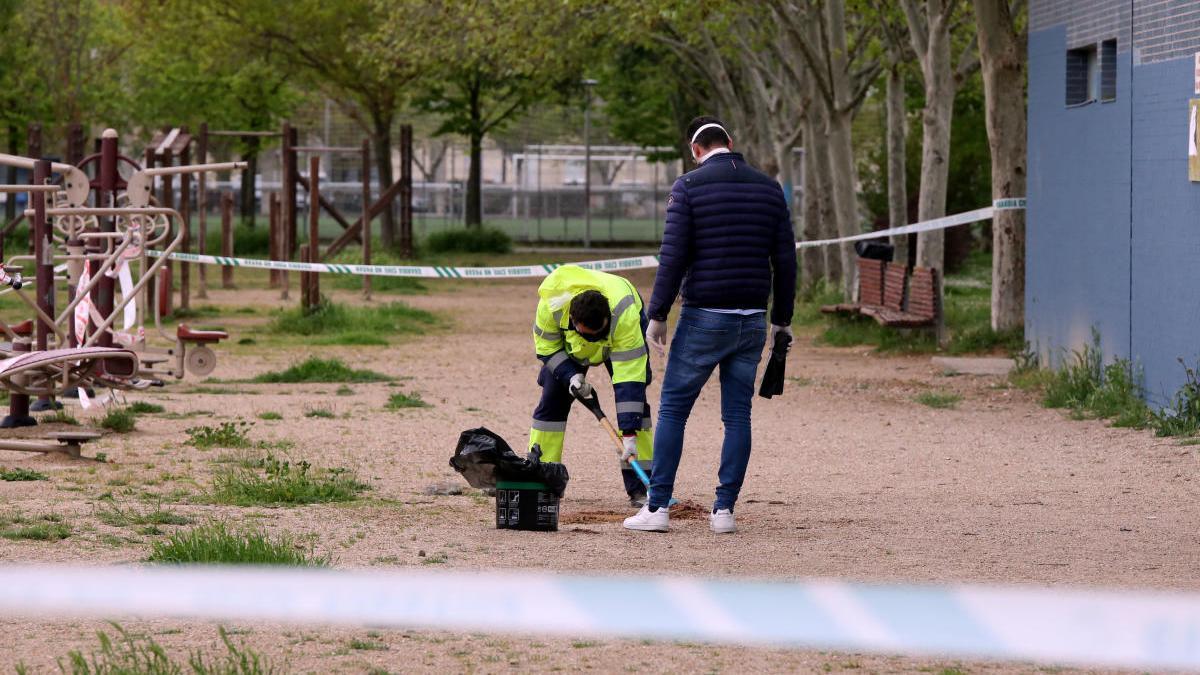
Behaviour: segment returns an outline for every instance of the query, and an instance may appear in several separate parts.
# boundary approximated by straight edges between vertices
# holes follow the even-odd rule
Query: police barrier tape
[[[296,262],[216,256],[187,253],[172,253],[169,258],[184,262],[274,270],[378,276],[429,278],[538,278],[547,276],[563,263],[556,263],[501,267],[407,266],[393,266]],[[936,230],[991,219],[995,211],[1025,209],[1025,198],[1010,198],[995,201],[993,206],[900,227],[840,238],[796,242],[797,249]],[[612,272],[659,267],[658,256],[637,256],[624,258],[570,263],[589,269]],[[151,250],[146,253],[154,258],[162,253]]]
[[[745,581],[681,578],[577,576],[538,573],[304,570],[234,567],[86,567],[0,566],[0,614],[26,617],[183,618],[515,633],[519,634],[645,638],[937,656],[966,657],[1141,668],[1200,668],[1200,594],[972,586],[892,586],[823,581]]]

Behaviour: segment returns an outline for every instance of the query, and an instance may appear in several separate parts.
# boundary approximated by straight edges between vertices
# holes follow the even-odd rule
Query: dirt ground
[[[1193,447],[1092,421],[1071,421],[995,376],[947,376],[925,356],[878,356],[864,350],[816,347],[803,337],[790,357],[784,397],[754,402],[754,453],[738,509],[739,533],[715,536],[702,520],[677,520],[666,536],[627,532],[618,521],[630,512],[608,438],[582,409],[573,413],[565,455],[571,474],[560,533],[495,531],[492,502],[481,494],[433,495],[442,484],[464,485],[447,463],[460,430],[484,424],[521,447],[538,394],[530,334],[536,282],[429,282],[430,293],[401,299],[446,317],[447,328],[386,347],[276,349],[234,344],[220,347],[215,379],[230,380],[281,368],[316,352],[401,378],[396,384],[353,384],[353,395],[334,395],[338,385],[180,384],[129,398],[163,404],[168,414],[142,416],[134,433],[107,435],[84,452],[107,454],[107,464],[0,452],[0,465],[45,471],[51,481],[0,483],[1,511],[59,515],[74,528],[71,538],[55,543],[0,540],[0,561],[93,564],[138,563],[146,558],[151,538],[97,519],[103,496],[131,505],[161,502],[190,517],[247,522],[305,537],[342,568],[546,569],[560,571],[774,578],[822,577],[905,582],[988,582],[1200,590],[1200,518],[1194,510],[1196,454]],[[578,670],[677,672],[706,671],[1031,672],[1033,665],[619,640],[338,629],[234,623],[234,639],[262,652],[286,672]],[[353,469],[372,489],[357,503],[290,508],[237,508],[203,503],[220,451],[187,447],[185,428],[239,418],[253,422],[252,439],[292,441],[289,457]],[[0,669],[23,661],[34,672],[58,672],[54,662],[72,649],[93,650],[104,621],[39,622],[1,621]],[[676,496],[708,504],[712,498],[722,431],[715,382],[704,391],[691,418]],[[126,628],[149,635],[184,660],[189,649],[220,650],[215,623],[127,620]],[[232,307],[281,305],[273,291],[212,291],[213,303]],[[390,412],[382,406],[393,391],[417,392],[433,407]],[[955,409],[931,409],[912,400],[929,390],[962,395]],[[232,313],[224,322],[233,333],[264,317]],[[308,418],[303,413],[319,405],[334,411],[332,419]],[[652,400],[657,401],[663,363],[656,361]],[[651,275],[634,276],[648,299]],[[282,421],[257,420],[264,411],[282,412]],[[334,292],[339,301],[355,301],[352,291]],[[611,388],[601,385],[603,398],[611,408]],[[95,413],[72,410],[86,424]]]

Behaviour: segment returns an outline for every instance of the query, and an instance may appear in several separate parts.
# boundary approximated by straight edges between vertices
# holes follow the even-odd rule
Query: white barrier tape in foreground
[[[621,578],[538,574],[410,571],[388,573],[353,571],[193,567],[81,567],[19,566],[0,568],[0,614],[32,617],[181,618],[501,632],[529,635],[593,635],[767,645],[919,655],[952,656],[1139,668],[1200,668],[1200,594],[1096,591],[959,586],[939,587],[863,585],[829,581],[781,582],[718,581],[689,578]]]
[[[192,263],[274,270],[380,276],[427,278],[516,278],[545,277],[562,265],[557,263],[504,267],[396,266],[292,262],[204,255],[187,253],[171,253],[170,259]],[[1025,209],[1025,198],[996,199],[993,206],[900,227],[876,231],[840,238],[796,242],[797,249],[936,230],[991,219],[995,210]],[[625,258],[571,263],[588,269],[612,272],[659,267],[658,256],[638,256]],[[157,257],[162,253],[155,251],[147,251],[148,256]]]

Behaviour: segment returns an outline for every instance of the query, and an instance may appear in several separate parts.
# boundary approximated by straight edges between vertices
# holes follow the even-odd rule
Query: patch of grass
[[[320,469],[304,461],[281,461],[269,455],[252,467],[228,468],[215,474],[211,498],[216,503],[244,506],[267,505],[294,505],[354,501],[368,487],[359,481],[351,471],[341,468]]]
[[[336,415],[331,411],[325,408],[310,408],[304,412],[304,416],[310,418],[331,419],[336,418]]]
[[[142,401],[135,401],[126,408],[131,414],[156,414],[165,412],[165,408],[163,406]]]
[[[950,409],[954,408],[961,402],[963,397],[959,394],[946,392],[923,392],[914,397],[914,401],[926,406],[937,409]]]
[[[77,426],[80,424],[78,420],[64,410],[60,409],[51,414],[43,416],[39,421],[44,424],[51,424],[56,423]]]
[[[62,517],[54,514],[48,514],[33,518],[29,518],[19,513],[14,513],[0,518],[0,537],[11,540],[54,541],[58,541],[68,538],[72,532],[72,527],[63,521]]]
[[[193,386],[185,390],[183,390],[179,393],[188,394],[228,395],[257,395],[259,392],[228,387]]]
[[[23,481],[37,481],[50,480],[45,474],[37,471],[18,467],[12,469],[4,468],[0,468],[0,480],[12,482]]]
[[[206,449],[215,447],[232,448],[246,448],[252,446],[247,434],[251,425],[247,422],[224,422],[217,426],[207,426],[191,427],[184,430],[189,436],[187,443],[197,448]]]
[[[271,665],[265,657],[252,649],[235,645],[223,626],[217,629],[226,651],[212,658],[199,651],[190,652],[186,666],[172,658],[163,647],[148,636],[131,634],[117,623],[110,623],[116,631],[115,638],[102,631],[98,632],[99,649],[86,655],[80,650],[70,650],[65,660],[59,658],[58,665],[61,672],[73,675],[180,675],[186,671],[196,675],[274,675],[284,672]],[[23,673],[19,665],[16,672]]]
[[[222,315],[222,309],[213,305],[201,305],[185,308],[179,307],[173,308],[171,315],[174,319],[179,320],[216,317]]]
[[[325,383],[348,382],[358,383],[391,381],[391,377],[369,370],[353,370],[338,358],[324,359],[313,356],[302,362],[293,365],[283,371],[263,373],[253,378],[252,382],[265,383]]]
[[[388,646],[380,642],[369,640],[363,640],[355,638],[348,643],[348,647],[353,650],[370,651],[378,651],[387,650]]]
[[[431,407],[430,404],[426,403],[418,393],[406,394],[401,392],[397,392],[390,395],[387,403],[385,407],[389,410],[395,410],[409,408],[424,408]]]
[[[1185,383],[1172,397],[1168,404],[1152,415],[1150,423],[1158,436],[1192,436],[1200,432],[1200,380],[1197,369],[1190,368],[1181,360],[1179,360],[1185,371]]]
[[[440,551],[439,553],[435,553],[427,557],[422,558],[422,563],[427,565],[438,564],[445,564],[448,560],[448,555]]]
[[[334,392],[338,396],[351,396],[355,394],[355,391],[350,387],[346,385],[342,385]]]
[[[431,234],[425,239],[424,248],[432,253],[462,252],[473,253],[509,253],[512,249],[512,238],[502,230],[486,227],[469,227],[461,229],[445,230]]]
[[[307,549],[289,534],[270,535],[261,530],[245,528],[234,528],[221,521],[217,521],[172,534],[165,539],[153,543],[148,562],[184,564],[236,564],[314,566],[327,566],[330,561],[328,556],[319,556]]]
[[[124,508],[114,502],[106,500],[106,504],[97,513],[97,517],[101,522],[115,527],[171,525],[175,526],[191,524],[194,519],[164,508],[159,504],[145,511],[140,511],[131,506]]]
[[[283,418],[282,414],[277,412],[271,411],[266,411],[258,414],[258,419],[266,421],[273,421],[282,420]]]
[[[1093,329],[1092,343],[1072,353],[1070,359],[1058,370],[1035,377],[1027,374],[1016,376],[1027,382],[1041,384],[1043,393],[1042,402],[1045,407],[1069,409],[1074,419],[1100,418],[1113,420],[1114,427],[1146,428],[1156,417],[1144,402],[1140,371],[1128,359],[1117,359],[1107,365],[1103,363],[1099,333]]]
[[[126,407],[115,407],[108,410],[99,423],[101,427],[118,433],[127,433],[135,430],[135,415]]]
[[[431,313],[396,302],[378,306],[349,306],[323,300],[317,308],[311,311],[296,308],[283,311],[275,316],[267,328],[270,332],[292,336],[304,336],[306,344],[329,345],[386,345],[393,336],[400,334],[420,334],[437,323],[436,317]]]

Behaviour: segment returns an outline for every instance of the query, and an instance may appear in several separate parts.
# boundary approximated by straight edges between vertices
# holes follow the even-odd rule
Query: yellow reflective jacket
[[[565,265],[552,272],[538,288],[539,299],[533,329],[536,354],[559,381],[565,383],[584,366],[595,366],[610,360],[620,429],[640,429],[641,409],[634,413],[635,404],[645,402],[645,386],[648,382],[648,356],[641,320],[643,303],[634,286],[625,278],[608,273],[590,270],[574,265]],[[570,329],[570,301],[585,290],[597,290],[605,296],[612,312],[609,332],[605,339],[593,342],[586,340]]]

